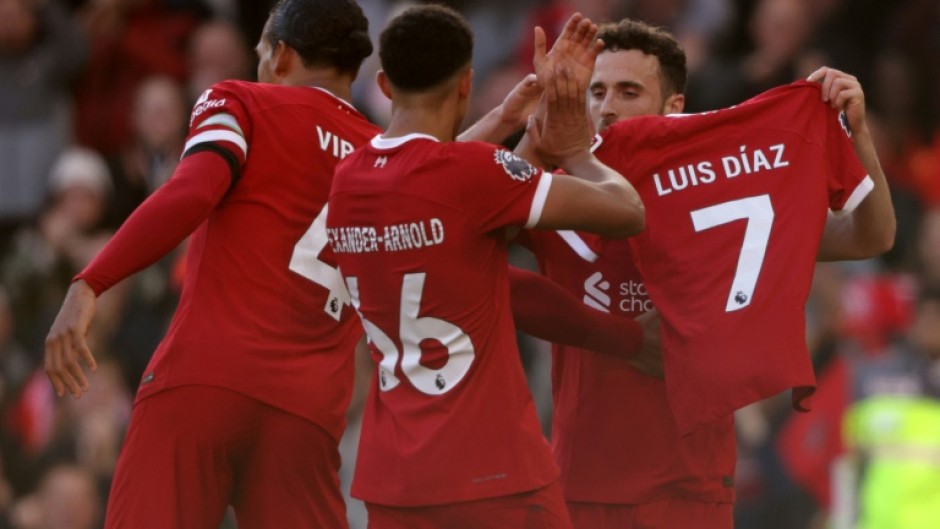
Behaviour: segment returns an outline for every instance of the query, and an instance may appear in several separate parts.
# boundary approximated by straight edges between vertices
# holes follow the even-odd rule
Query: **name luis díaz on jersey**
[[[746,145],[741,145],[738,153],[724,156],[714,163],[708,160],[683,165],[675,168],[671,168],[664,172],[655,172],[652,177],[659,197],[701,185],[712,184],[718,180],[718,176],[722,176],[726,179],[731,179],[746,175],[788,167],[790,163],[785,157],[786,144],[780,143],[764,148],[748,149]]]

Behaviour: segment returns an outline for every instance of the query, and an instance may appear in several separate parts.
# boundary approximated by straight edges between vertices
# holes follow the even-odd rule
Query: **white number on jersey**
[[[323,310],[328,315],[339,321],[344,306],[350,304],[350,297],[343,283],[341,275],[338,270],[319,259],[320,254],[328,243],[326,227],[325,227],[328,208],[328,203],[323,208],[306,232],[296,244],[289,265],[289,269],[323,287],[328,290],[327,300]]]
[[[744,237],[726,306],[726,312],[736,311],[750,305],[765,255],[774,218],[774,211],[768,194],[756,196],[735,200],[696,210],[691,212],[692,221],[697,232],[709,229],[741,219],[747,220]]]
[[[370,322],[359,312],[360,318],[370,340],[383,356],[379,366],[379,388],[383,391],[388,391],[398,386],[400,381],[394,374],[396,365],[401,358],[401,370],[415,388],[428,395],[441,395],[455,387],[468,372],[475,356],[475,350],[468,334],[452,323],[430,316],[418,317],[426,275],[425,273],[413,273],[404,275],[400,305],[399,335],[403,349],[401,353],[386,333]],[[446,364],[438,370],[421,365],[421,342],[434,339],[446,348],[448,356]],[[357,277],[350,276],[346,279],[353,306],[358,312],[361,304]]]

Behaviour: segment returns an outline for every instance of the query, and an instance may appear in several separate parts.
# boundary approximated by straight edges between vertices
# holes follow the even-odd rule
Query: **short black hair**
[[[473,33],[465,19],[453,9],[438,5],[424,5],[409,8],[392,20],[381,34],[379,52],[382,68],[391,83],[397,88],[406,92],[422,91],[440,84],[469,63],[472,57]]]
[[[279,0],[270,13],[269,39],[272,45],[283,42],[297,52],[305,66],[331,66],[342,72],[356,74],[365,58],[372,54],[373,48],[368,32],[368,21],[358,3],[352,0]]]
[[[647,55],[655,56],[659,61],[664,99],[670,95],[684,93],[687,79],[686,55],[683,49],[673,36],[662,28],[652,26],[639,21],[628,19],[624,19],[619,22],[603,24],[599,27],[598,38],[604,42],[604,51],[620,51],[637,50]]]

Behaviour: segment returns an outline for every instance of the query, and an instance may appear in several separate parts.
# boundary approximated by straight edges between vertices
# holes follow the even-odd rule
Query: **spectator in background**
[[[131,128],[128,138],[123,144],[121,152],[112,162],[114,174],[115,198],[108,220],[109,226],[116,228],[147,196],[158,188],[169,178],[179,161],[187,131],[187,120],[188,106],[181,85],[169,76],[154,76],[142,81],[134,95],[133,111],[127,120]]]
[[[806,1],[800,0],[760,0],[747,25],[748,32],[753,42],[753,48],[742,57],[715,57],[705,61],[700,69],[690,77],[688,94],[689,110],[694,112],[729,107],[773,87],[789,83],[796,79],[804,78],[824,63],[807,55],[807,44],[813,28]]]
[[[917,250],[918,263],[922,281],[927,288],[940,289],[940,207],[936,207],[925,212],[922,217],[918,235]]]
[[[166,75],[182,83],[188,74],[186,55],[186,44],[196,25],[196,18],[190,11],[169,7],[172,3],[159,0],[111,0],[86,2],[80,14],[92,43],[91,57],[77,90],[76,132],[79,143],[95,148],[107,157],[118,154],[131,132],[132,125],[128,118],[132,113],[138,88],[145,79],[155,75]]]
[[[40,350],[45,330],[55,316],[56,306],[67,288],[72,277],[87,264],[109,238],[110,232],[102,228],[111,186],[109,171],[102,157],[93,151],[81,148],[73,148],[66,151],[56,160],[49,179],[49,194],[35,224],[23,228],[17,232],[11,246],[0,262],[0,282],[8,285],[16,313],[18,339],[31,350]]]
[[[6,289],[0,284],[0,415],[12,396],[16,394],[23,383],[38,363],[39,359],[38,355],[31,356],[23,346],[19,343],[14,334],[14,325],[13,310],[10,297]]]
[[[16,529],[93,529],[100,526],[101,510],[100,495],[92,474],[82,467],[68,464],[61,464],[50,469],[43,478],[39,489],[35,494],[23,498],[14,506],[13,525]]]
[[[876,357],[855,358],[851,367],[851,388],[853,402],[846,412],[844,422],[845,441],[849,452],[850,477],[841,481],[844,492],[841,498],[857,496],[857,520],[853,519],[852,506],[835,506],[843,517],[837,527],[864,527],[868,529],[926,529],[935,527],[940,517],[940,416],[940,290],[926,290],[921,293],[908,340]]]
[[[234,25],[221,19],[202,24],[196,29],[189,46],[189,61],[190,75],[188,80],[186,94],[188,103],[192,104],[203,92],[217,82],[230,79],[239,80],[252,80],[251,68],[252,62],[244,37]]]
[[[54,159],[69,141],[71,105],[68,94],[69,84],[78,74],[85,62],[87,47],[84,37],[57,0],[0,0],[0,161],[0,252],[6,247],[13,233],[37,213],[46,193],[46,179]]]

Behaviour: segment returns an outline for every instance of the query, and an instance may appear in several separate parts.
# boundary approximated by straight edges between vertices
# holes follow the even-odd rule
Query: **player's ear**
[[[276,77],[285,77],[290,71],[292,61],[297,58],[293,56],[297,53],[293,49],[286,45],[285,41],[278,41],[273,53],[274,65],[273,72]]]
[[[473,70],[469,68],[462,73],[459,80],[458,87],[459,95],[463,98],[469,98],[470,92],[472,86]]]
[[[376,74],[376,81],[381,91],[388,99],[392,99],[390,83],[387,76],[383,70],[379,70]]]
[[[664,104],[663,114],[677,114],[683,112],[685,100],[684,94],[679,93],[668,96]]]

